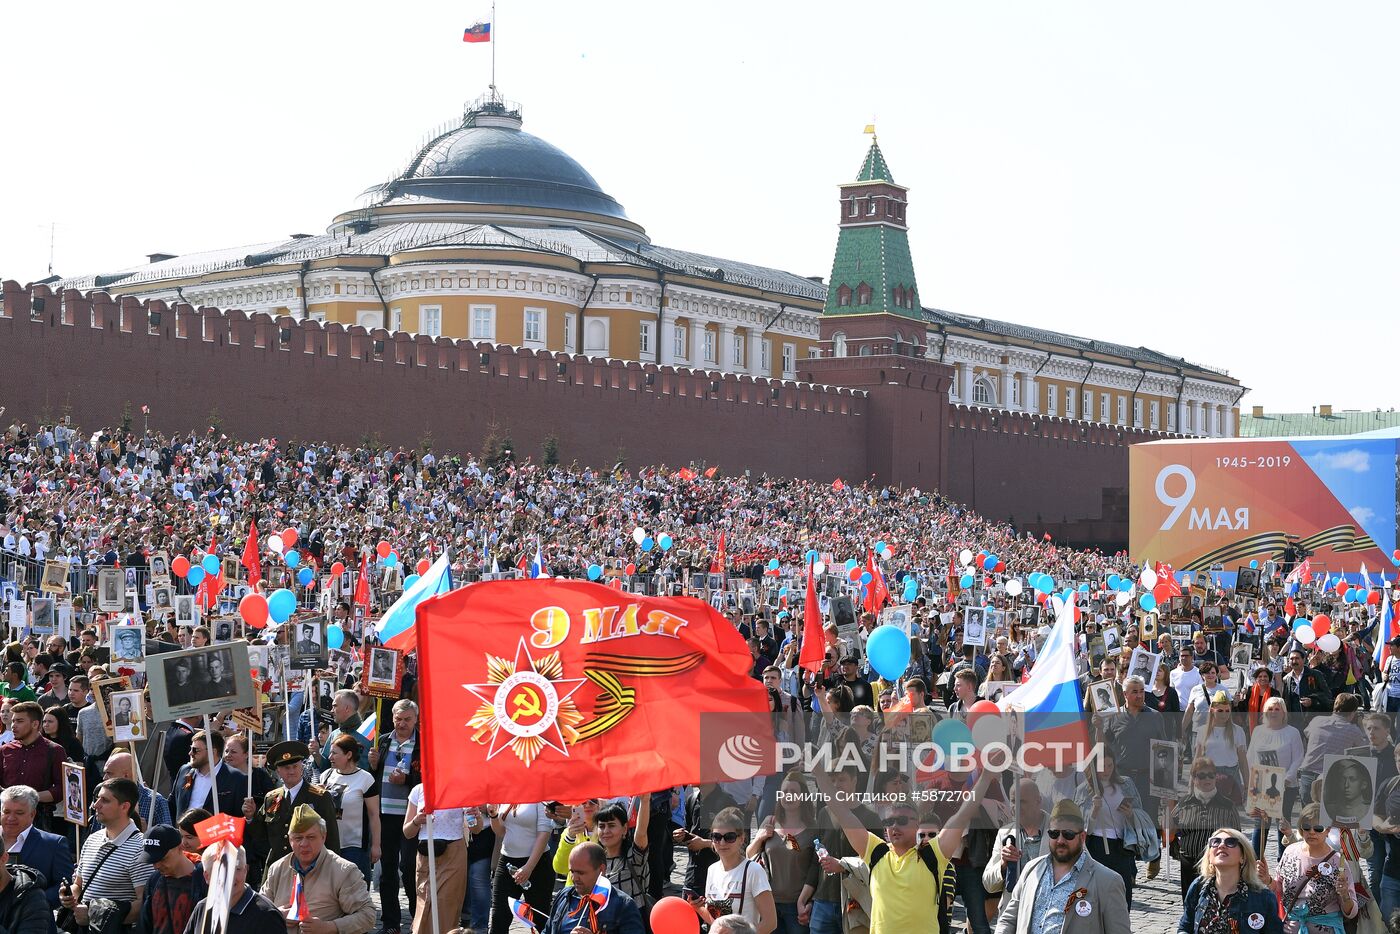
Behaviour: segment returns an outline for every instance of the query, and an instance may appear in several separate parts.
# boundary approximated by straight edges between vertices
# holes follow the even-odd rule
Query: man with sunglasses
[[[994,934],[1128,934],[1131,929],[1123,880],[1118,874],[1095,861],[1085,847],[1083,811],[1072,801],[1063,798],[1052,809],[1046,834],[1049,839],[1050,855],[1033,860],[1026,866],[998,920]]]

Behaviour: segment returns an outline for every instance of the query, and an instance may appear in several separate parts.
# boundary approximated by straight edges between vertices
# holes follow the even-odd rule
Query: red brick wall
[[[415,445],[430,431],[439,450],[479,450],[492,422],[511,438],[518,456],[540,457],[544,437],[557,436],[560,459],[608,468],[622,455],[632,465],[704,461],[730,473],[745,470],[824,480],[866,476],[867,399],[860,392],[741,377],[720,378],[719,394],[711,393],[712,378],[699,372],[438,339],[228,311],[72,292],[56,297],[41,285],[29,290],[5,281],[0,336],[6,359],[0,370],[0,400],[8,416],[34,423],[69,411],[82,428],[117,424],[127,402],[139,428],[143,403],[151,405],[151,428],[182,432],[207,428],[214,409],[229,436],[313,439],[355,444],[368,434],[389,445]],[[160,332],[148,336],[149,314],[161,312]],[[31,301],[43,297],[44,312],[31,321]],[[375,340],[385,341],[382,358],[372,354]],[[290,343],[279,344],[279,328],[289,329]]]

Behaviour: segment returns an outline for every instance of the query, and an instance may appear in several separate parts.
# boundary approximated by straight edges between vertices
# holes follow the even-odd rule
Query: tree
[[[546,466],[555,466],[559,464],[558,448],[559,446],[557,437],[553,435],[549,435],[544,440],[542,445],[543,453],[543,464]]]

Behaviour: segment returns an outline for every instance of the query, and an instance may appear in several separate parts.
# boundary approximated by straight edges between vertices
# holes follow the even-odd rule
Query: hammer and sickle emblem
[[[522,685],[520,692],[514,696],[513,703],[515,710],[511,715],[512,721],[518,721],[521,716],[536,717],[540,716],[544,713],[541,699],[534,689],[528,685]]]

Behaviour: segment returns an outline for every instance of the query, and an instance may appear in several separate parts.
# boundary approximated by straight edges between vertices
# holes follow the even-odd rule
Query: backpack
[[[947,934],[951,929],[951,913],[952,903],[956,890],[956,870],[950,860],[944,872],[940,873],[937,860],[931,845],[922,844],[917,847],[919,859],[934,878],[935,888],[935,901],[938,907],[939,934]],[[888,843],[882,842],[872,849],[869,863],[873,880],[873,870],[890,851]]]

